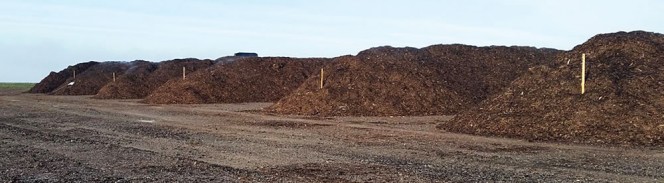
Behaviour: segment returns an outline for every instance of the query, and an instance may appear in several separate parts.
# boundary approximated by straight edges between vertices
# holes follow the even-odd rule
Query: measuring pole
[[[320,77],[320,89],[324,88],[323,87],[324,72],[323,68],[321,68]]]
[[[186,78],[186,70],[184,66],[182,69],[182,77],[184,81]]]
[[[76,70],[73,70],[73,79],[77,78],[76,77]]]
[[[581,94],[583,95],[585,92],[585,73],[586,71],[585,66],[586,68],[585,54],[582,54],[582,59],[581,76]]]

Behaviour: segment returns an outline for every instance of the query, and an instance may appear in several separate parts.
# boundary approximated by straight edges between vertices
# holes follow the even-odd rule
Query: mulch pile
[[[514,81],[505,91],[486,100],[476,107],[457,116],[452,120],[437,126],[447,131],[481,135],[509,137],[538,141],[549,141],[597,144],[657,146],[664,144],[664,35],[650,32],[637,31],[597,35],[572,50],[559,55],[553,64],[531,67],[528,72]],[[580,95],[581,53],[586,53],[588,76],[586,80],[586,94]]]
[[[186,59],[177,59],[158,63],[142,62],[136,64],[114,82],[109,83],[100,90],[99,91],[94,98],[101,99],[139,99],[144,98],[157,88],[171,79],[182,79],[182,68],[186,68],[186,73],[192,73],[200,69],[207,68],[214,64],[214,61],[208,60],[202,60],[191,58]]]
[[[101,62],[92,66],[80,74],[77,72],[76,78],[71,77],[69,78],[57,88],[48,94],[59,95],[95,95],[102,87],[111,82],[113,77],[113,73],[116,73],[116,77],[120,76],[125,73],[125,71],[134,63],[120,62]]]
[[[81,73],[95,65],[99,62],[89,61],[91,62],[86,62],[77,64],[73,66],[68,67],[59,72],[50,72],[48,76],[43,79],[28,91],[28,93],[47,93],[51,92],[63,84],[68,79],[73,76],[74,72]]]
[[[482,101],[489,96],[498,92],[531,66],[550,62],[558,51],[549,49],[538,49],[530,47],[480,47],[461,45],[435,45],[420,49],[408,48],[378,47],[363,51],[356,56],[347,56],[336,58],[324,67],[324,88],[320,88],[320,76],[317,74],[306,81],[295,91],[266,110],[272,112],[288,114],[332,116],[382,116],[455,114]]]
[[[147,92],[148,86],[148,81],[147,79],[151,73],[157,69],[158,64],[146,61],[133,62],[135,63],[121,76],[117,76],[116,81],[107,84],[99,90],[97,94],[92,98],[103,99],[127,99],[140,98],[143,93]]]
[[[222,103],[261,102],[276,101],[295,89],[307,78],[321,68],[323,64],[327,59],[311,58],[303,59],[280,57],[249,57],[236,60],[232,62],[227,62],[214,65],[206,69],[202,69],[187,76],[185,80],[179,79],[170,80],[150,94],[144,101],[148,103],[165,104]]]

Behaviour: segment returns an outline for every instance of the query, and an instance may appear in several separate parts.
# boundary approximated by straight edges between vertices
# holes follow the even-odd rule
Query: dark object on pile
[[[241,57],[258,57],[258,54],[257,53],[243,52],[238,52],[237,54],[236,52],[234,56]]]

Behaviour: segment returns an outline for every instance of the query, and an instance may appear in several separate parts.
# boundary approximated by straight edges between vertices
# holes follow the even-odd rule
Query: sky
[[[664,0],[479,0],[256,0],[82,0],[0,0],[0,82],[38,82],[52,71],[59,71],[70,65],[87,61],[127,61],[138,60],[161,61],[179,58],[214,59],[240,52],[255,52],[262,56],[319,57],[332,57],[353,54],[372,47],[388,45],[398,47],[410,46],[419,48],[437,44],[452,44],[456,43],[481,46],[500,45],[512,45],[544,47],[568,50],[597,34],[624,31],[641,30],[664,33]]]

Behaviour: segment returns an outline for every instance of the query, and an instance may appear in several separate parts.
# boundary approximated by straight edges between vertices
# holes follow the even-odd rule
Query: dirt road
[[[653,182],[664,181],[664,148],[599,147],[527,142],[508,139],[490,138],[441,132],[434,127],[439,122],[449,120],[450,116],[404,117],[355,117],[323,118],[261,114],[258,110],[269,105],[265,103],[198,105],[146,105],[133,100],[97,100],[84,96],[54,96],[19,94],[0,93],[0,182],[25,181],[108,181],[119,182],[132,181],[261,182],[491,182],[499,181],[510,182]]]

